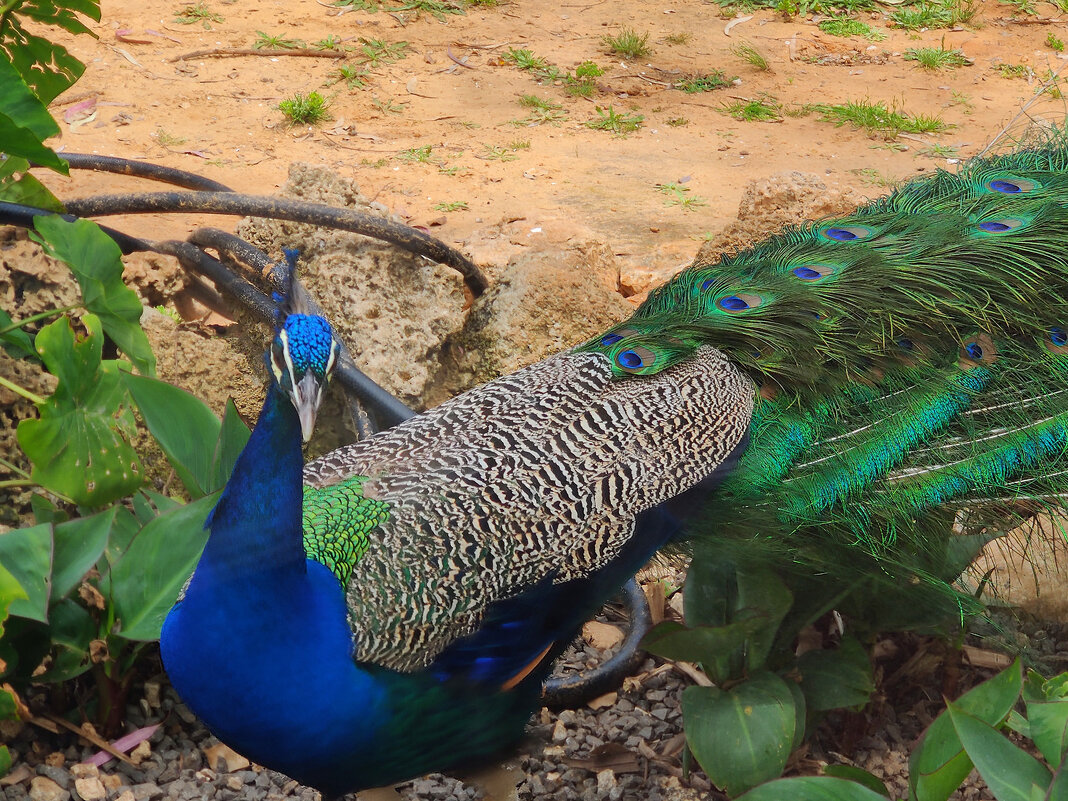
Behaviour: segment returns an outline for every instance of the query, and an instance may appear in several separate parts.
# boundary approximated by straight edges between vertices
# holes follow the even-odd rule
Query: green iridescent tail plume
[[[619,374],[658,374],[706,344],[722,350],[762,388],[750,427],[751,443],[740,463],[709,502],[700,531],[717,540],[773,549],[785,547],[815,570],[844,571],[855,556],[858,576],[877,562],[887,575],[928,584],[952,577],[952,534],[988,537],[1011,529],[1030,516],[1059,508],[1068,488],[1068,140],[1062,132],[1040,148],[972,161],[954,175],[943,171],[904,186],[848,216],[793,228],[714,264],[697,263],[654,292],[631,318],[579,349],[605,353]]]

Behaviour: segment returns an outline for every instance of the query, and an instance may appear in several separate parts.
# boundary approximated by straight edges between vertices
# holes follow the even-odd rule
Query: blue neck
[[[210,537],[185,595],[168,614],[161,635],[161,652],[171,681],[187,704],[221,739],[246,756],[309,782],[369,751],[384,715],[385,688],[355,663],[343,586],[325,566],[306,559],[302,543],[302,456],[299,420],[289,400],[272,384],[258,422],[209,521]]]
[[[291,402],[272,381],[258,421],[208,522],[211,534],[201,558],[200,568],[208,567],[221,580],[246,578],[252,571],[261,571],[268,565],[272,571],[304,573],[306,558],[300,533],[302,528],[302,477],[303,465],[302,442],[298,416]]]

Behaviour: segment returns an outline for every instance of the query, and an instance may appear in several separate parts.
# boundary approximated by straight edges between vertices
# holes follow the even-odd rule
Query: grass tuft
[[[328,110],[329,102],[318,92],[313,91],[307,94],[299,93],[290,98],[282,100],[277,107],[293,125],[318,124],[330,118]]]
[[[646,56],[652,52],[648,44],[649,33],[638,34],[634,29],[624,27],[618,35],[614,36],[607,35],[602,37],[602,42],[610,51],[627,59],[634,59]]]

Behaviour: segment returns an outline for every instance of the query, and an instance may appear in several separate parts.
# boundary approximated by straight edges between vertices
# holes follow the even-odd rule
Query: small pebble
[[[46,776],[36,776],[31,781],[29,792],[29,798],[33,801],[68,801],[70,798],[70,793],[54,781]]]

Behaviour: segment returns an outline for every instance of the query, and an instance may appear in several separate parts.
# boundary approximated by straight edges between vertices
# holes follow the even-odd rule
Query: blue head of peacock
[[[285,295],[273,295],[278,304],[278,325],[275,336],[266,357],[267,363],[279,388],[291,401],[298,414],[303,441],[307,442],[312,434],[317,413],[322,401],[325,388],[337,363],[340,347],[327,320],[314,312],[313,305],[307,293],[296,279],[299,250],[285,249]]]
[[[333,334],[330,324],[321,316],[294,312],[287,315],[278,330],[267,355],[268,364],[279,387],[290,399],[298,413],[303,441],[308,441],[314,428],[315,418],[322,401],[324,391],[335,367],[340,347]]]

